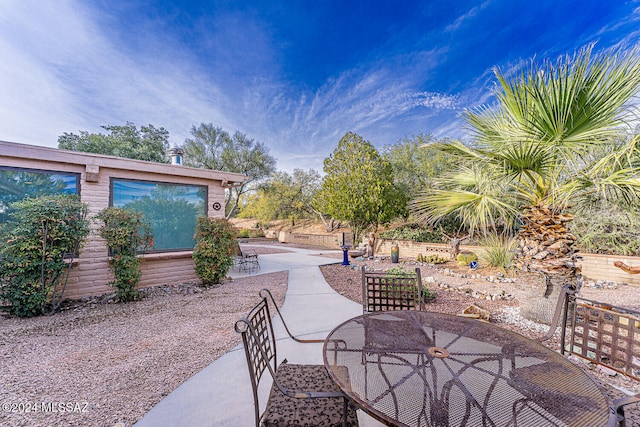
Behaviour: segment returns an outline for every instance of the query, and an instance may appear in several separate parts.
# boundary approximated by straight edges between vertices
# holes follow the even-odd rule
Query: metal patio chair
[[[258,255],[256,251],[252,250],[242,251],[237,241],[233,244],[234,265],[239,271],[252,272],[260,269],[260,265],[258,259]]]
[[[249,311],[247,316],[236,321],[234,328],[242,337],[253,391],[256,426],[301,426],[357,426],[358,422],[355,410],[349,403],[347,397],[330,378],[324,365],[309,365],[289,364],[286,359],[278,365],[277,361],[276,342],[267,297],[269,297],[282,321],[289,336],[297,342],[306,343],[321,343],[325,340],[305,340],[294,337],[290,332],[270,292],[264,289],[260,291],[261,301]],[[269,371],[273,381],[265,410],[260,414],[258,394],[258,386],[265,370]]]
[[[376,311],[407,310],[415,309],[424,310],[424,305],[420,269],[416,268],[414,273],[405,275],[391,274],[384,272],[371,272],[366,270],[365,266],[362,266],[362,296],[363,314]]]

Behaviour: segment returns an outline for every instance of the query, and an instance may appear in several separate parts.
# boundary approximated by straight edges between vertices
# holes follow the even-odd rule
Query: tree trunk
[[[541,205],[529,207],[525,210],[522,217],[524,224],[520,231],[518,247],[515,252],[514,263],[519,269],[519,283],[516,287],[517,296],[520,302],[521,314],[524,318],[549,325],[552,319],[560,292],[563,286],[567,284],[573,287],[577,287],[577,277],[579,271],[576,265],[576,252],[572,247],[576,239],[569,231],[569,222],[573,219],[572,215],[562,213],[562,209]]]

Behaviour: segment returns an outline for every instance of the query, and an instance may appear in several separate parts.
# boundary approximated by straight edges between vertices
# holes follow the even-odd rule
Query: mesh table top
[[[530,339],[484,322],[443,314],[420,311],[395,311],[374,313],[354,318],[336,327],[328,336],[324,346],[324,361],[331,377],[361,409],[389,425],[446,427],[451,426],[574,426],[579,427],[606,426],[609,415],[608,401],[589,375],[559,354]]]

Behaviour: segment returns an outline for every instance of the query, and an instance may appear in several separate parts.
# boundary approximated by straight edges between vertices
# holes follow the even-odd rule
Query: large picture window
[[[135,210],[142,213],[145,220],[151,224],[154,238],[154,246],[151,251],[172,251],[193,249],[195,245],[194,234],[197,218],[206,215],[207,186],[202,186],[119,179],[113,178],[111,182],[111,206]]]
[[[10,215],[10,204],[28,197],[36,197],[44,195],[69,194],[79,194],[79,188],[80,174],[74,173],[18,168],[0,167],[0,223],[7,221]]]

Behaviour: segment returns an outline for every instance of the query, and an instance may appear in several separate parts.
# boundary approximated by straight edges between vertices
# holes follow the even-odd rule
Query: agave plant
[[[603,201],[632,206],[635,210],[640,203],[639,152],[637,145],[640,137],[629,134],[635,107],[632,102],[640,89],[640,57],[638,49],[619,49],[594,52],[594,46],[590,45],[554,61],[530,61],[517,72],[509,74],[495,68],[497,104],[466,111],[465,121],[473,136],[472,144],[468,146],[456,141],[434,146],[459,158],[459,169],[444,177],[437,188],[427,189],[411,203],[412,213],[429,222],[436,222],[447,215],[455,214],[473,231],[484,233],[518,225],[519,240],[515,263],[524,270],[541,272],[547,276],[559,274],[562,281],[573,280],[575,273],[574,252],[571,246],[575,240],[568,227],[572,217],[566,212],[571,205],[577,213]]]

